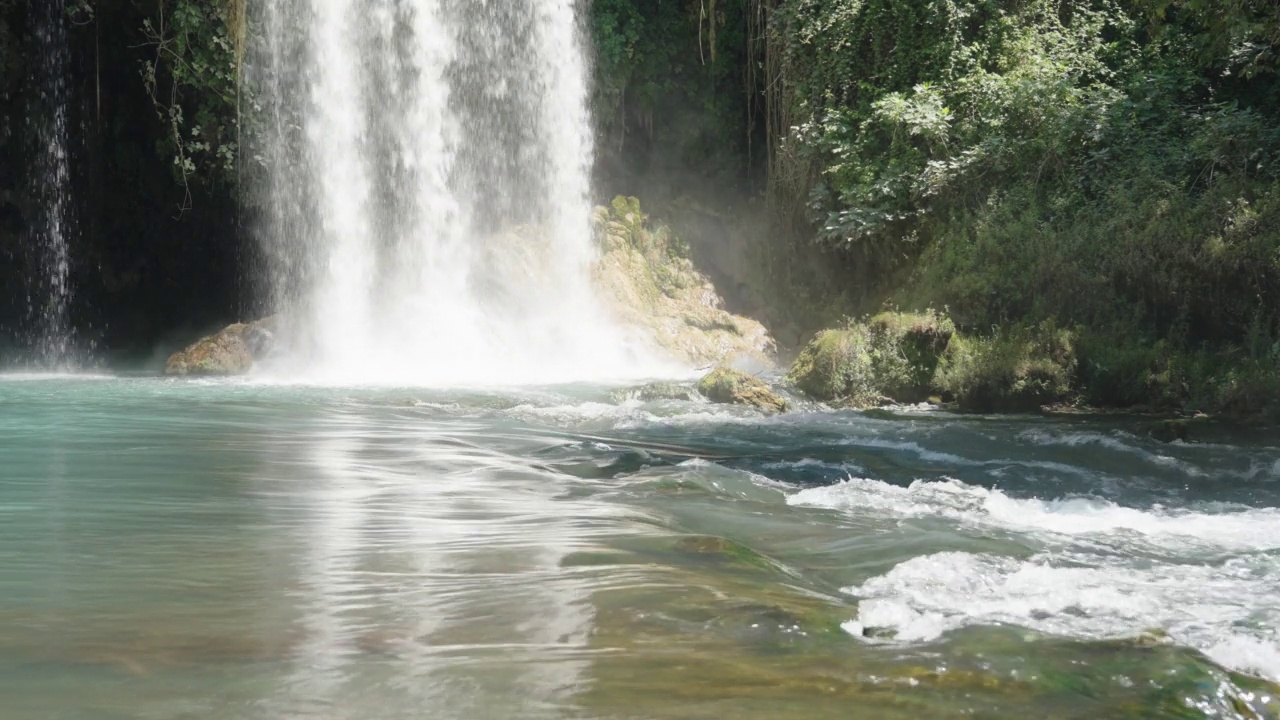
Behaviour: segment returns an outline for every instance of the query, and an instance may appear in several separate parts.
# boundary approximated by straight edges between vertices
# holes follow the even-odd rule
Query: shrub
[[[951,340],[954,329],[949,319],[930,311],[918,314],[883,313],[864,323],[851,323],[846,329],[835,329],[822,331],[806,346],[791,368],[788,378],[796,387],[815,399],[857,406],[881,404],[885,402],[919,402],[928,397],[940,355]]]
[[[1033,411],[1045,404],[1069,400],[1077,362],[1074,333],[1046,324],[1030,329],[1019,328],[987,338],[957,336],[952,338],[939,366],[935,381],[938,388],[955,401],[962,410],[980,412],[1003,411]]]
[[[1143,339],[1110,334],[1086,333],[1080,340],[1080,384],[1084,398],[1091,405],[1107,407],[1145,406],[1154,409],[1178,409],[1187,402],[1198,366],[1192,357],[1172,349],[1167,341],[1150,342]]]

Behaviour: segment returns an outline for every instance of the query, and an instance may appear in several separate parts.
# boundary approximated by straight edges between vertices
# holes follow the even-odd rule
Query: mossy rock
[[[1155,440],[1168,443],[1179,441],[1184,442],[1194,442],[1199,439],[1212,427],[1214,420],[1206,415],[1186,418],[1172,418],[1155,421],[1148,428],[1148,435]]]
[[[695,399],[695,390],[690,386],[667,382],[656,382],[637,387],[627,388],[614,391],[611,395],[615,402],[623,402],[629,400],[638,400],[642,402],[652,402],[666,400],[688,401]]]
[[[251,323],[239,323],[228,326],[219,332],[201,339],[185,349],[169,356],[163,373],[172,376],[230,376],[246,374],[251,370],[255,362],[270,352],[273,344],[276,321],[274,317]]]
[[[961,410],[971,412],[1032,412],[1048,404],[1069,400],[1072,393],[1077,364],[1074,333],[1047,324],[1033,328],[1016,328],[1006,333],[988,338],[979,338],[957,335],[951,339],[937,374],[937,386],[953,398]]]
[[[931,312],[917,314],[883,313],[864,323],[851,324],[848,328],[822,331],[802,350],[788,374],[788,380],[803,392],[817,400],[861,407],[893,403],[910,403],[925,401],[931,394],[934,375],[940,359],[954,333],[954,326],[943,316]]]
[[[843,330],[832,329],[819,332],[805,347],[794,362],[787,376],[787,380],[804,393],[815,399],[823,401],[835,401],[871,390],[870,374],[870,358],[866,351],[864,334],[857,330]]]
[[[749,405],[767,413],[784,413],[788,407],[786,401],[761,380],[749,374],[728,368],[721,367],[714,370],[700,380],[697,386],[698,391],[709,400],[715,403]]]

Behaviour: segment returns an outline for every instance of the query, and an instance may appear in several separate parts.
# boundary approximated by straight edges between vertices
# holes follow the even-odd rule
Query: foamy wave
[[[905,488],[874,480],[853,478],[840,484],[801,491],[788,499],[791,504],[902,518],[941,517],[968,524],[998,527],[1005,530],[1073,537],[1084,536],[1123,543],[1136,540],[1168,550],[1183,552],[1193,549],[1212,551],[1280,550],[1280,510],[1275,508],[1243,509],[1232,506],[1216,506],[1217,513],[1155,507],[1145,510],[1120,506],[1105,500],[1086,498],[1049,500],[1011,498],[1000,491],[969,485],[955,480],[917,481]]]
[[[948,631],[971,625],[1014,625],[1053,635],[1096,640],[1132,637],[1155,630],[1166,632],[1172,641],[1199,650],[1226,667],[1280,681],[1280,640],[1275,629],[1280,620],[1280,574],[1275,557],[1236,558],[1217,565],[1159,564],[1147,567],[1094,557],[1041,555],[1026,559],[958,552],[945,552],[914,558],[845,591],[860,599],[858,616],[843,627],[857,637],[889,635],[891,643],[932,641]]]

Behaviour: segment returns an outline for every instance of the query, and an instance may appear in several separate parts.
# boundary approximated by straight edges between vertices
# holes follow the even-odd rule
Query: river
[[[774,417],[691,400],[638,401],[617,388],[591,385],[464,390],[315,386],[236,381],[180,381],[143,377],[6,375],[0,381],[0,695],[4,719],[751,718],[1280,718],[1280,442],[1225,432],[1218,443],[1166,444],[1147,439],[1135,418],[968,417],[918,410],[884,413],[806,411]]]

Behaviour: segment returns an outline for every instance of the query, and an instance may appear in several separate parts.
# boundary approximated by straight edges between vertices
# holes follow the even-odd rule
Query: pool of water
[[[802,412],[775,417],[693,401],[639,402],[617,388],[590,386],[479,390],[343,388],[133,378],[9,376],[0,380],[0,717],[8,719],[725,718],[1280,718],[1280,439],[1222,432],[1215,443],[1165,444],[1146,438],[1137,419],[963,417],[934,412]]]

